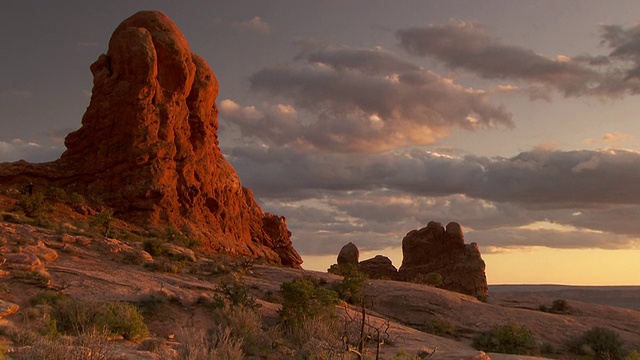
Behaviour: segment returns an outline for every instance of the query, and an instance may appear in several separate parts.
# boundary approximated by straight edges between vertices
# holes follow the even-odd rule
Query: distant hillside
[[[572,300],[588,303],[619,307],[636,310],[640,310],[640,286],[577,286],[555,285],[489,285],[489,294],[500,297],[525,293],[539,297]]]

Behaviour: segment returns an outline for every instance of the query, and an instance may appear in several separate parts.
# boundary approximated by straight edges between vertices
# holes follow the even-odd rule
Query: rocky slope
[[[177,347],[184,339],[179,336],[181,329],[210,329],[216,325],[207,311],[206,301],[221,293],[219,280],[234,268],[223,258],[189,257],[184,268],[158,271],[170,258],[152,255],[144,251],[140,242],[99,237],[77,230],[77,234],[2,221],[0,225],[0,238],[4,239],[0,252],[0,278],[1,298],[10,302],[2,316],[1,325],[21,328],[38,324],[34,319],[28,320],[35,310],[30,300],[46,288],[83,301],[124,301],[136,303],[160,292],[170,299],[160,314],[145,318],[154,337],[164,339],[164,348]],[[571,311],[566,314],[545,313],[538,310],[538,305],[551,303],[552,299],[530,298],[526,295],[484,303],[470,296],[418,284],[386,280],[369,280],[365,288],[370,322],[389,322],[388,331],[393,341],[381,346],[381,359],[390,359],[402,352],[411,356],[436,350],[434,359],[527,359],[531,357],[479,352],[470,346],[471,340],[478,332],[509,323],[523,324],[532,331],[538,344],[549,344],[560,351],[568,340],[595,326],[607,327],[619,333],[627,350],[640,349],[640,311],[570,301]],[[321,279],[328,284],[340,281],[340,277],[331,274],[245,263],[240,272],[246,285],[261,306],[259,310],[266,329],[277,329],[280,284],[307,275]],[[118,359],[159,359],[155,354],[139,350],[138,344],[120,341],[116,343]],[[444,337],[429,334],[429,324],[444,324],[452,331]],[[357,308],[342,304],[337,312],[343,316],[352,315]],[[268,359],[289,359],[290,355],[273,349]],[[368,356],[374,356],[375,346],[371,343],[366,349]]]
[[[292,246],[284,218],[264,212],[255,202],[251,190],[243,187],[233,168],[225,159],[218,146],[217,134],[218,126],[216,102],[218,82],[204,59],[192,52],[182,33],[168,17],[158,11],[142,11],[123,21],[112,34],[107,53],[100,56],[90,68],[94,78],[91,102],[82,120],[82,128],[66,136],[67,149],[58,161],[33,165],[22,161],[9,164],[0,164],[0,182],[5,185],[21,185],[33,183],[36,189],[46,189],[53,186],[80,193],[94,203],[114,209],[116,216],[156,231],[171,226],[204,242],[201,250],[252,256],[290,267],[299,267],[303,261]]]

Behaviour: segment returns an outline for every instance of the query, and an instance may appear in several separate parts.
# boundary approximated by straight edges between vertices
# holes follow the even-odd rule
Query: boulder
[[[369,278],[374,279],[380,279],[395,280],[398,274],[397,269],[392,265],[392,261],[387,257],[380,255],[376,255],[374,258],[362,261],[358,265],[358,269],[362,272],[368,275]]]
[[[476,243],[465,244],[463,232],[460,225],[453,222],[444,227],[439,223],[431,221],[425,228],[410,231],[404,238],[402,242],[403,261],[398,273],[399,277],[406,281],[412,281],[417,278],[426,276],[431,273],[436,273],[441,275],[443,279],[442,288],[480,298],[485,298],[489,295],[485,272],[485,265]]]
[[[359,251],[356,245],[350,242],[343,246],[338,255],[337,260],[337,265],[351,264],[357,266],[359,261]]]
[[[60,187],[83,194],[91,203],[112,207],[115,216],[154,231],[163,231],[171,225],[186,235],[202,240],[201,251],[220,252],[264,259],[269,262],[299,268],[302,260],[293,247],[284,219],[264,212],[254,200],[252,192],[242,185],[234,169],[224,157],[218,145],[218,110],[215,103],[218,92],[218,81],[204,59],[192,52],[183,34],[167,16],[157,11],[142,11],[121,22],[111,37],[107,53],[101,55],[90,67],[94,79],[90,103],[82,119],[82,127],[65,138],[66,149],[59,160],[50,163],[32,164],[22,161],[0,165],[0,181],[4,184],[33,183],[36,188]]]

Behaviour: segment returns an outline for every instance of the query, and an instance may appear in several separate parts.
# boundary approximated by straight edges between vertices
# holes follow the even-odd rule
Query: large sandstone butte
[[[409,281],[415,280],[419,276],[425,276],[430,273],[439,273],[443,279],[442,288],[486,299],[488,295],[488,287],[485,272],[485,265],[476,243],[465,244],[463,231],[458,223],[452,222],[445,227],[438,222],[432,221],[422,229],[410,231],[404,238],[402,242],[403,261],[398,273],[400,278]]]
[[[40,164],[30,164],[23,161],[0,165],[0,179],[4,183],[22,183],[33,182],[36,187],[55,185],[76,191],[98,203],[114,208],[116,216],[144,226],[160,228],[171,225],[206,242],[202,250],[219,251],[261,258],[290,267],[300,267],[302,260],[292,246],[284,218],[264,212],[256,203],[250,190],[242,186],[236,173],[220,151],[217,138],[218,121],[215,101],[218,94],[218,82],[204,59],[192,52],[183,34],[167,16],[157,11],[142,11],[123,21],[112,34],[107,53],[102,55],[90,66],[94,78],[91,102],[82,120],[82,128],[66,136],[65,143],[67,149],[56,162]]]

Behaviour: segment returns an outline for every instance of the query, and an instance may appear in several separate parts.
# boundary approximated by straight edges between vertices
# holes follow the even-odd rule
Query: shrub
[[[349,263],[345,263],[347,264],[333,264],[328,268],[327,272],[337,275],[342,276],[352,274],[359,271],[357,265]]]
[[[412,282],[416,283],[430,285],[428,286],[438,287],[442,286],[444,280],[441,274],[435,272],[431,272],[427,274],[419,274],[415,276],[412,280]]]
[[[93,216],[89,224],[90,227],[99,227],[102,229],[102,233],[105,237],[109,237],[112,229],[112,224],[114,217],[114,213],[113,209],[104,209],[99,213]]]
[[[67,194],[65,190],[61,188],[55,187],[52,186],[47,189],[46,193],[46,197],[49,199],[56,201],[63,201],[67,198]]]
[[[207,334],[202,329],[182,329],[179,333],[178,337],[181,342],[177,348],[178,360],[205,359],[211,359],[240,360],[245,358],[241,348],[241,342],[233,337],[230,330],[219,327]]]
[[[224,308],[220,308],[213,311],[212,316],[215,323],[229,329],[232,336],[241,341],[243,352],[248,355],[258,356],[267,355],[271,346],[271,342],[267,333],[262,327],[262,319],[258,313],[251,308],[240,306],[225,306]]]
[[[57,339],[49,337],[38,337],[27,347],[19,348],[11,354],[11,358],[17,360],[105,360],[113,358],[115,350],[113,344],[109,341],[105,332],[93,331],[80,334],[75,338],[61,338]]]
[[[165,231],[164,237],[168,242],[184,247],[188,248],[192,250],[196,250],[201,244],[200,241],[192,237],[186,236],[179,230],[170,224]]]
[[[77,300],[70,298],[65,298],[58,301],[52,308],[52,316],[56,323],[57,329],[62,332],[79,334],[87,333],[96,329],[100,330],[105,329],[110,333],[120,335],[127,340],[134,340],[147,335],[148,331],[142,316],[136,307],[127,303],[113,302],[109,302],[102,304]]]
[[[37,217],[41,215],[45,212],[46,208],[44,201],[44,197],[42,193],[35,193],[31,195],[23,195],[14,207],[13,211],[22,212],[27,216],[33,218]]]
[[[491,330],[479,333],[474,337],[472,345],[477,349],[482,351],[522,355],[533,354],[536,347],[536,343],[532,332],[525,326],[512,323],[492,328]]]
[[[148,316],[152,316],[158,313],[167,306],[170,301],[169,296],[165,292],[161,291],[153,291],[146,294],[142,295],[136,304],[137,307],[143,315]]]
[[[301,326],[308,318],[325,317],[332,317],[334,314],[334,306],[339,303],[338,296],[336,292],[322,287],[317,279],[307,276],[288,282],[282,283],[280,288],[283,298],[282,308],[279,313],[282,322],[289,328]]]
[[[142,316],[134,305],[122,302],[108,302],[103,304],[96,318],[96,324],[98,328],[103,328],[107,329],[113,334],[121,335],[126,340],[136,340],[146,336],[149,333]]]
[[[623,349],[622,351],[623,343],[618,333],[612,330],[600,327],[594,327],[587,331],[580,336],[574,339],[569,341],[568,346],[569,351],[576,354],[593,356],[598,359],[622,359]]]
[[[218,294],[222,295],[232,306],[240,306],[252,309],[258,309],[261,305],[256,302],[256,298],[251,295],[249,291],[249,287],[247,286],[242,278],[231,275],[232,276],[225,277],[220,280],[217,287],[218,291],[217,297],[214,301],[218,305],[215,307],[221,307],[223,305],[224,301]]]
[[[571,309],[566,299],[557,299],[553,301],[551,308],[547,308],[544,304],[539,307],[540,311],[552,313],[557,314],[569,314]]]
[[[333,289],[337,292],[340,298],[351,304],[361,304],[363,300],[365,284],[369,277],[364,273],[360,271],[355,267],[348,268],[341,272],[343,279],[341,282],[333,285]]]
[[[143,249],[148,253],[153,256],[158,256],[165,255],[165,251],[162,247],[163,242],[161,239],[155,238],[148,238],[143,241]]]
[[[425,323],[420,329],[422,331],[431,334],[444,337],[456,338],[456,329],[454,324],[440,317],[436,317],[430,321]]]

